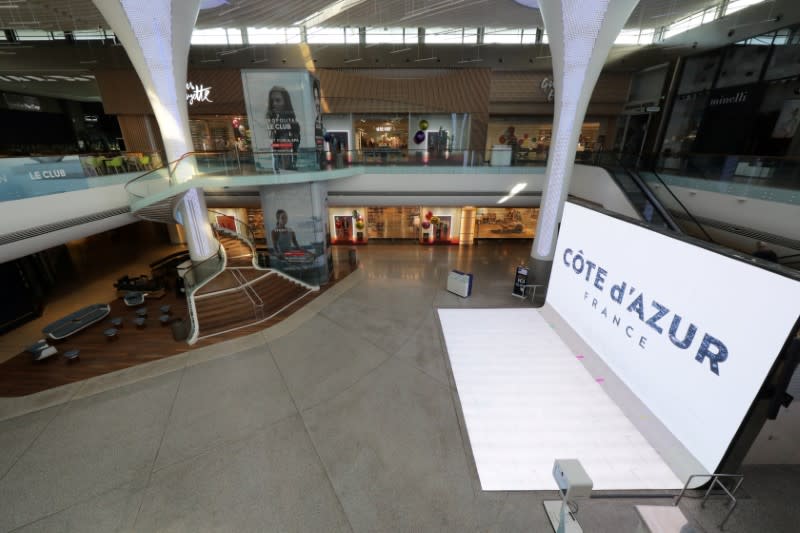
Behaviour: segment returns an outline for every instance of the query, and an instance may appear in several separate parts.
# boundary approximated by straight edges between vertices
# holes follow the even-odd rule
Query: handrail
[[[131,191],[130,186],[134,183],[148,176],[166,168],[171,183],[172,177],[179,164],[186,159],[194,156],[203,155],[214,155],[228,153],[224,151],[191,151],[183,154],[176,160],[168,162],[160,167],[152,169],[145,173],[133,178],[125,183],[125,188],[128,193],[138,198],[145,198]]]
[[[253,308],[254,315],[257,320],[263,317],[263,301],[260,297],[250,286],[250,282],[247,281],[242,274],[235,269],[231,269],[231,274],[239,284],[238,288],[245,294],[250,301]],[[259,302],[255,302],[257,298]]]
[[[192,266],[184,275],[184,281],[186,278],[186,274],[195,270],[201,266],[208,263],[213,259],[218,260],[222,268],[211,272],[209,276],[197,282],[186,291],[187,307],[189,315],[191,330],[187,341],[190,345],[196,342],[199,335],[199,323],[194,301],[194,294],[208,282],[225,269],[226,259],[224,247],[220,243],[216,254]],[[188,287],[184,284],[185,289]]]
[[[667,185],[654,168],[648,169],[658,181],[660,185],[664,188],[690,218],[703,234],[708,242],[715,242],[705,229],[678,197],[674,193],[669,185]]]
[[[681,228],[677,224],[658,198],[637,173],[621,165],[623,169],[632,180],[640,191],[642,192],[653,207],[667,224],[671,230],[678,232],[682,232]]]
[[[752,154],[712,153],[686,152],[679,152],[652,154],[649,156],[656,160],[667,158],[696,157],[725,157],[748,158],[767,160],[783,160],[800,161],[800,156],[779,156]]]
[[[251,247],[255,253],[255,236],[253,231],[250,225],[246,222],[233,215],[225,213],[212,209],[208,209],[208,212],[223,216],[230,217],[234,219],[237,223],[237,227],[244,227],[247,229],[247,233],[243,235],[238,231],[234,232],[238,235],[241,235],[246,242],[251,245]]]
[[[706,491],[701,503],[701,507],[704,507],[705,503],[709,496],[715,485],[719,486],[731,500],[732,504],[729,509],[728,512],[718,526],[721,531],[725,523],[728,519],[736,506],[738,502],[734,495],[743,482],[744,474],[716,474],[698,474],[690,475],[680,493],[674,502],[674,506],[678,506],[692,479],[699,477],[710,477],[710,485]],[[722,478],[738,479],[732,491],[729,491],[727,487],[718,480]]]
[[[620,169],[624,174],[633,184],[638,192],[641,193],[661,218],[669,229],[676,232],[683,232],[652,191],[637,173],[633,172],[623,163],[621,159],[614,157],[613,154],[609,154],[612,158],[610,162]],[[627,191],[615,169],[609,167],[603,158],[599,157],[594,159],[591,163],[601,168],[605,169],[614,181],[627,196]]]
[[[669,210],[658,198],[651,188],[639,174],[638,169],[634,169],[627,165],[622,154],[607,154],[610,156],[615,157],[617,164],[626,172],[630,175],[637,185],[643,188],[643,192],[666,221],[671,224],[677,225],[674,218],[669,214]],[[708,242],[715,242],[702,225],[683,203],[675,194],[670,187],[660,176],[656,171],[653,165],[649,165],[647,169],[675,202],[682,210],[682,214],[685,214],[700,230]]]

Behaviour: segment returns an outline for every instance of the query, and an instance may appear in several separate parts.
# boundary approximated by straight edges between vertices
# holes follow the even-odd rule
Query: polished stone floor
[[[505,307],[530,305],[510,295],[515,265],[525,262],[531,242],[506,242],[458,248],[371,244],[358,249],[362,267],[289,321],[264,332],[171,358],[155,366],[144,365],[116,379],[108,378],[50,393],[20,411],[28,414],[0,420],[0,531],[82,532],[219,531],[242,532],[303,531],[313,532],[552,531],[540,502],[558,497],[554,492],[482,492],[480,488],[435,311],[437,307]],[[795,532],[800,521],[800,467],[746,466],[740,502],[725,530],[733,532]],[[667,494],[602,493],[581,503],[578,518],[586,532],[633,532],[637,525],[634,504],[670,505]],[[688,498],[680,506],[699,531],[713,531],[727,508],[716,497],[702,510],[697,499]],[[465,300],[444,290],[447,273],[453,268],[475,273],[474,295]]]

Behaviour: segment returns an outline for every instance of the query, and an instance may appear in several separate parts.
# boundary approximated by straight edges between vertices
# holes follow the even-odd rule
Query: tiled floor
[[[148,532],[153,531],[326,531],[458,531],[552,531],[540,502],[556,498],[553,491],[481,492],[434,308],[441,307],[524,307],[529,304],[510,296],[514,266],[526,260],[530,243],[489,243],[467,248],[371,244],[358,250],[363,268],[305,308],[305,315],[264,332],[167,359],[170,367],[146,366],[116,380],[107,378],[36,399],[28,414],[0,421],[0,531]],[[746,467],[740,503],[725,530],[734,532],[769,531],[794,532],[800,519],[800,507],[795,504],[800,491],[800,467]],[[636,529],[635,503],[669,505],[670,499],[654,495],[603,493],[580,503],[579,520],[587,532],[627,532]],[[693,523],[711,532],[726,510],[721,500],[711,501],[703,511],[695,499],[685,499],[680,507]],[[443,290],[448,271],[454,268],[475,273],[474,296],[464,300]]]

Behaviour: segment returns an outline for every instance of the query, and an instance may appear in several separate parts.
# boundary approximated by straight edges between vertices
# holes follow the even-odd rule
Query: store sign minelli
[[[187,93],[186,97],[187,101],[190,106],[197,102],[213,102],[210,97],[212,87],[201,84],[196,84],[187,81],[186,86]]]
[[[710,473],[715,471],[798,318],[799,282],[573,204],[566,204],[553,265],[547,301],[575,329],[610,367]],[[742,298],[742,287],[750,288],[746,303]]]

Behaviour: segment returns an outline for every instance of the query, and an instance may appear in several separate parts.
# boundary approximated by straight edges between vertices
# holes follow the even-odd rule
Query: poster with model
[[[254,156],[257,169],[277,172],[300,170],[313,170],[317,168],[317,122],[321,125],[321,115],[313,93],[314,86],[319,87],[319,82],[306,71],[278,70],[243,70],[242,75],[248,121],[251,126]]]
[[[270,259],[270,266],[289,275],[312,284],[321,284],[327,282],[329,276],[328,263],[328,249],[326,245],[326,232],[324,226],[325,207],[317,202],[320,197],[324,198],[324,194],[316,190],[321,186],[318,182],[317,183],[291,184],[263,187],[260,194]]]
[[[800,99],[792,99],[784,102],[781,112],[776,122],[775,127],[772,133],[772,138],[793,138],[800,123]]]

